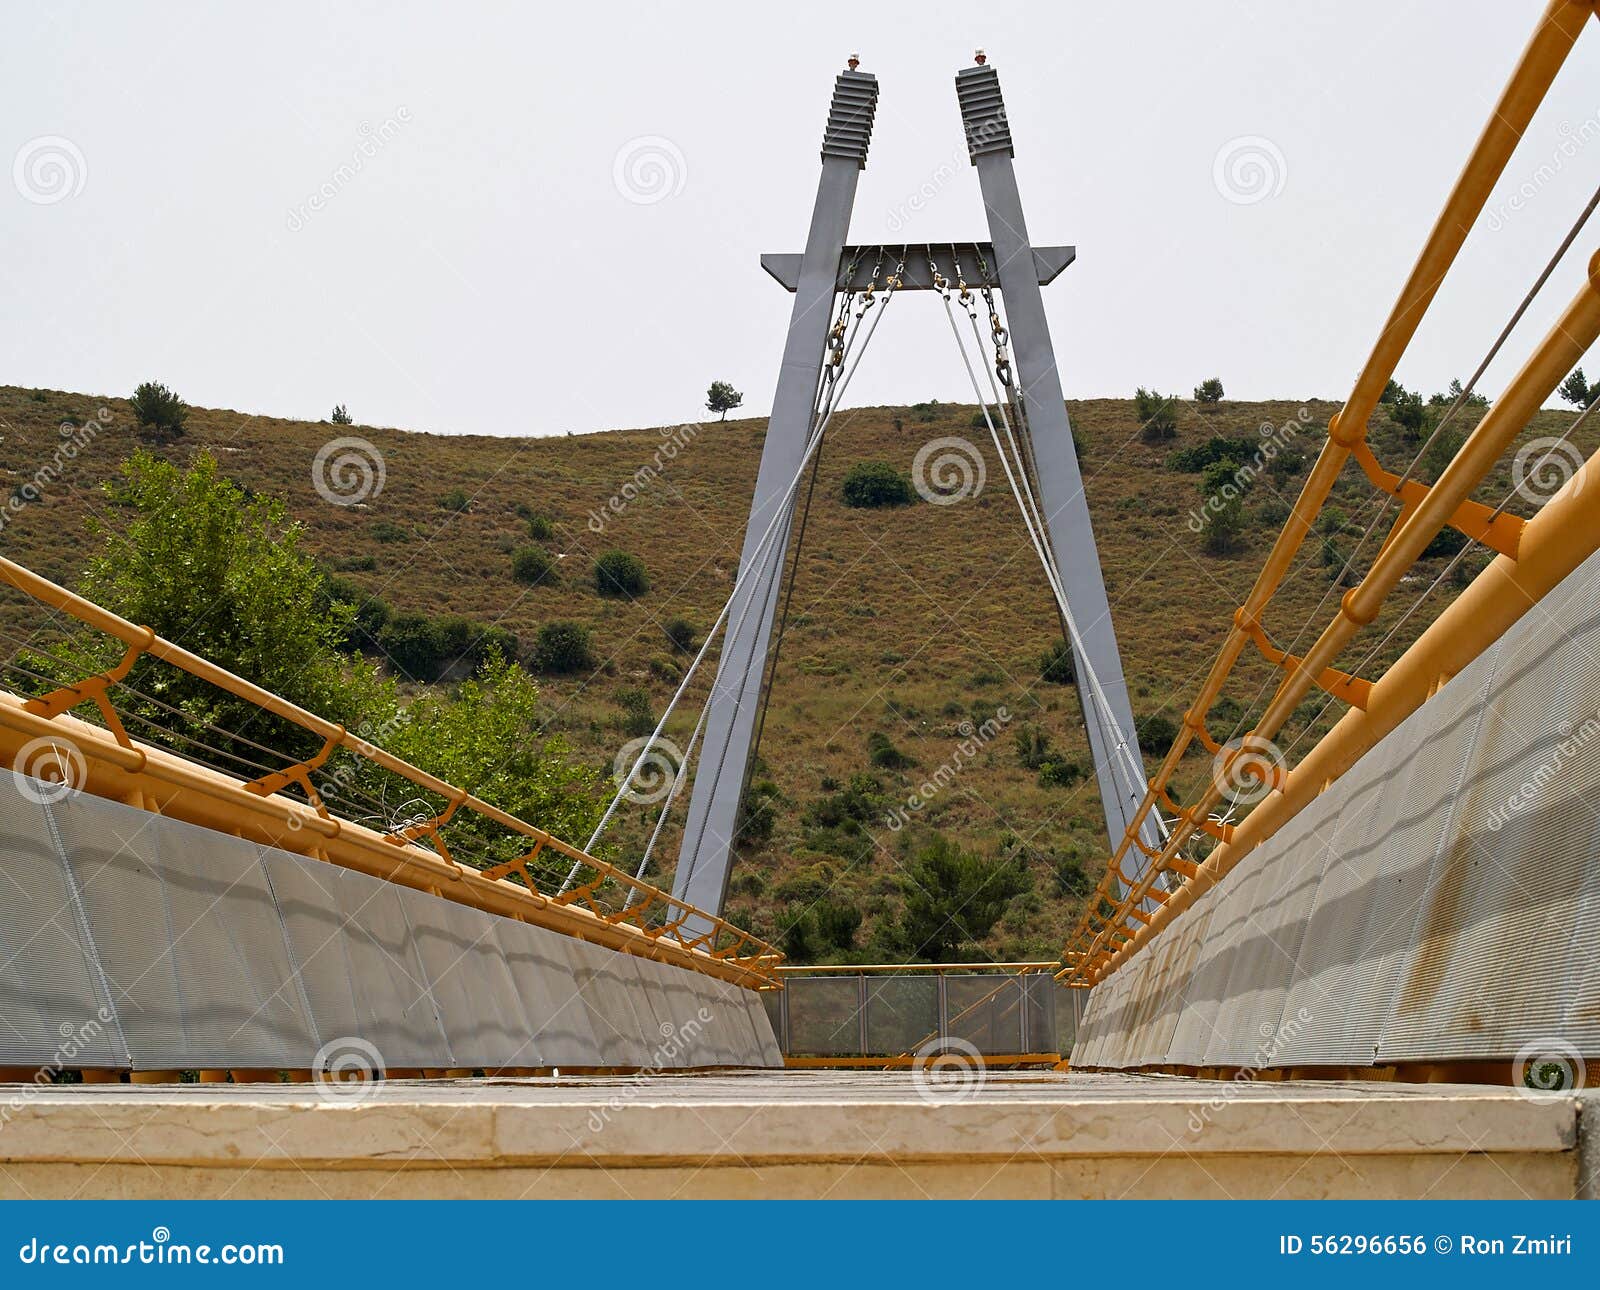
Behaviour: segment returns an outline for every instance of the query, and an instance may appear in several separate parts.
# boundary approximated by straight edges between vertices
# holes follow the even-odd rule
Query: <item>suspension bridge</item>
[[[1562,262],[1580,256],[1596,193],[1412,461],[1382,462],[1367,435],[1380,399],[1548,89],[1597,11],[1591,0],[1549,0],[1259,572],[1153,776],[1140,749],[1042,297],[1076,253],[1030,241],[998,73],[983,56],[956,76],[957,104],[987,213],[987,238],[895,245],[849,245],[849,216],[871,139],[879,84],[853,57],[833,88],[807,245],[761,264],[795,298],[734,588],[596,830],[580,847],[5,559],[0,579],[47,620],[98,634],[121,655],[114,667],[60,684],[34,674],[0,696],[0,825],[9,891],[0,905],[0,1064],[15,1090],[0,1138],[0,1193],[69,1194],[93,1180],[113,1194],[735,1194],[1329,1194],[1592,1195],[1600,1184],[1600,1106],[1580,1095],[1600,1056],[1600,744],[1600,490],[1574,442],[1594,404],[1547,442],[1517,440],[1600,334],[1600,252],[1588,259],[1581,287],[1473,427],[1464,424],[1480,379]],[[1104,871],[1058,961],[802,968],[723,917],[745,790],[786,622],[785,568],[801,540],[816,456],[883,318],[907,291],[936,295],[1072,657],[1109,845]],[[217,731],[232,753],[132,721],[137,665],[175,669],[249,704],[316,752],[295,759]],[[1353,466],[1374,490],[1373,518],[1311,624],[1286,632],[1271,612],[1342,473]],[[602,835],[699,677],[709,690],[649,843],[627,865],[598,858]],[[1378,663],[1412,612],[1375,631],[1425,551],[1447,529],[1463,540],[1432,593],[1475,551],[1493,557],[1386,667]],[[1216,731],[1213,713],[1252,650],[1276,677],[1249,730]],[[1518,472],[1567,476],[1530,516],[1483,489],[1508,453]],[[1293,763],[1276,741],[1307,700],[1343,715]],[[1209,783],[1188,805],[1172,789],[1181,761],[1197,746],[1213,761]],[[362,766],[404,785],[405,811],[357,800]],[[1460,420],[1461,445],[1426,483],[1426,450]],[[687,798],[676,860],[655,856],[664,821]],[[484,863],[464,841],[488,830],[510,857]]]

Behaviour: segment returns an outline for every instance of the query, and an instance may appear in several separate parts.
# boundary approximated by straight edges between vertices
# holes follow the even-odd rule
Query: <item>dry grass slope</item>
[[[762,748],[760,773],[780,793],[771,841],[745,847],[729,913],[762,932],[823,889],[865,915],[857,946],[898,902],[897,874],[911,837],[931,826],[987,854],[1020,847],[1038,882],[1014,901],[984,948],[1002,959],[1054,955],[1078,902],[1072,862],[1097,875],[1106,845],[1092,782],[1046,787],[1020,763],[1013,732],[1036,724],[1063,758],[1087,762],[1075,691],[1040,679],[1040,656],[1060,634],[1044,584],[992,452],[983,493],[958,505],[862,510],[841,505],[841,483],[851,463],[880,459],[908,471],[917,448],[937,435],[983,439],[970,406],[922,405],[841,413],[825,447]],[[185,438],[163,452],[179,460],[208,449],[241,484],[284,498],[322,560],[399,610],[457,614],[512,630],[527,647],[541,623],[569,619],[591,628],[601,664],[592,674],[544,681],[548,723],[597,764],[608,765],[627,737],[617,691],[642,687],[659,713],[683,663],[664,630],[677,617],[704,632],[730,591],[765,424],[758,420],[569,436],[486,438],[274,419],[219,409],[194,409]],[[1071,404],[1106,577],[1136,713],[1179,718],[1297,491],[1306,467],[1263,475],[1246,496],[1242,547],[1230,556],[1205,555],[1187,517],[1202,502],[1198,475],[1172,470],[1168,454],[1218,435],[1257,437],[1260,426],[1297,426],[1292,445],[1310,463],[1335,405],[1326,401],[1178,406],[1176,439],[1148,445],[1128,401],[1098,400]],[[0,386],[0,461],[8,494],[33,478],[64,441],[59,426],[111,415],[36,501],[7,512],[0,552],[70,586],[86,556],[84,520],[107,509],[98,488],[138,442],[125,400]],[[877,812],[860,855],[805,819],[810,807],[869,767],[868,738],[879,733],[915,764],[875,771],[887,800],[902,799],[953,757],[964,733],[1005,708],[1008,724],[918,813],[919,827],[894,831]],[[1329,531],[1307,545],[1267,624],[1279,645],[1332,614],[1338,589],[1323,546],[1347,555],[1372,512],[1370,490],[1353,470],[1342,481]],[[312,460],[335,434],[361,435],[383,455],[384,489],[360,506],[330,506],[313,487]],[[527,509],[553,519],[557,578],[532,588],[512,578],[511,551],[528,543]],[[652,588],[638,599],[600,597],[590,575],[597,554],[616,547],[644,560]],[[1443,557],[1421,564],[1390,609],[1345,661],[1352,668],[1445,567]],[[0,604],[6,656],[47,624],[15,595]],[[1430,621],[1452,591],[1447,579],[1379,651],[1391,658]],[[1270,671],[1258,660],[1243,669],[1228,694],[1238,713],[1259,709]],[[636,855],[656,808],[624,811],[614,838],[617,854]],[[1383,459],[1396,469],[1414,450],[1380,414],[1373,431]],[[595,533],[588,520],[626,487],[635,495]],[[1523,438],[1560,433],[1569,415],[1543,413]],[[678,837],[669,825],[654,878],[665,882]],[[1510,460],[1481,495],[1498,502],[1510,491]],[[1197,756],[1186,765],[1185,797],[1209,769]],[[685,743],[695,716],[685,711],[668,732]],[[439,504],[457,489],[470,499],[463,512]]]

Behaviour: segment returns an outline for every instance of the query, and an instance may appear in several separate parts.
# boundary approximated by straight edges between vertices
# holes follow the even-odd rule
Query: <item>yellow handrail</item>
[[[1180,812],[1171,837],[1124,893],[1123,859],[1135,845],[1146,852],[1139,830],[1158,800],[1171,805],[1167,787],[1195,737],[1213,752],[1222,752],[1205,730],[1205,720],[1248,642],[1263,639],[1260,621],[1351,455],[1376,486],[1393,492],[1393,477],[1384,475],[1365,443],[1368,419],[1519,141],[1590,16],[1598,13],[1594,0],[1551,0],[1488,121],[1343,408],[1330,422],[1329,434],[1293,508],[1229,631],[1172,744],[1069,939],[1063,974],[1087,985],[1098,979],[1136,943],[1144,943],[1161,919],[1169,894],[1154,889],[1161,873],[1176,874],[1183,893],[1200,874],[1178,852],[1197,829],[1214,832],[1207,815],[1223,794],[1214,780],[1198,804]],[[1512,438],[1594,339],[1598,259],[1591,261],[1589,279],[1565,317],[1463,446],[1445,473],[1431,489],[1411,485],[1394,529],[1363,581],[1345,595],[1339,615],[1303,659],[1283,659],[1287,673],[1250,738],[1271,738],[1354,633],[1373,619],[1399,578],[1446,523],[1469,529],[1483,517],[1466,515],[1467,498]],[[1241,746],[1225,756],[1218,780],[1245,750]],[[1141,907],[1149,900],[1159,905],[1153,916]]]
[[[771,982],[782,952],[716,915],[706,912],[389,753],[334,723],[254,684],[1,556],[0,581],[128,646],[123,662],[111,673],[65,687],[47,700],[31,699],[6,715],[15,723],[25,714],[50,720],[91,699],[107,710],[107,677],[113,685],[138,655],[148,654],[322,738],[325,746],[313,761],[320,763],[333,748],[342,748],[446,800],[446,811],[427,824],[383,834],[384,841],[398,848],[413,848],[416,835],[432,836],[454,877],[463,871],[437,836],[450,817],[465,809],[534,842],[530,854],[486,873],[499,886],[517,888],[508,878],[515,871],[539,906],[585,906],[595,919],[613,926],[626,922],[652,942],[674,933],[690,920],[701,920],[706,932],[677,940],[696,959],[703,957]],[[565,894],[540,894],[525,863],[546,848],[578,862],[597,875]],[[312,792],[316,815],[299,825],[325,842],[359,826],[333,819]],[[596,887],[614,881],[629,894],[620,910],[605,909],[593,898]],[[112,712],[107,720],[120,746],[141,753],[137,766],[142,769],[147,759],[126,735]],[[242,791],[262,792],[265,780],[248,785],[231,777],[222,777]],[[652,925],[646,916],[666,910],[665,926]]]

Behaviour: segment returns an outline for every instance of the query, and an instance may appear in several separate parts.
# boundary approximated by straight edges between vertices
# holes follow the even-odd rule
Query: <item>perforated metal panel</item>
[[[1143,952],[1093,991],[1072,1057],[1077,1065],[1358,1065],[1381,1061],[1509,1058],[1540,1039],[1600,1054],[1600,687],[1600,555],[1596,555],[1293,820],[1243,861]],[[1182,1015],[1165,1042],[1162,1027],[1172,1001],[1181,999]],[[1185,962],[1185,927],[1198,954],[1191,970]]]
[[[356,1039],[375,1048],[384,1068],[780,1065],[782,1059],[758,994],[692,971],[619,953],[347,870],[83,794],[71,794],[47,807],[32,799],[53,792],[47,785],[25,797],[13,776],[0,776],[0,862],[10,893],[0,900],[0,1065],[153,1069],[312,1067],[322,1047]]]
[[[1515,634],[1501,644],[1469,763],[1464,769],[1449,842],[1440,855],[1378,1050],[1383,1060],[1447,1059],[1516,1052],[1558,1038],[1586,1053],[1600,1052],[1600,960],[1595,930],[1600,894],[1596,881],[1600,842],[1600,603],[1600,586],[1589,583],[1539,606],[1540,631]]]
[[[870,1053],[898,1054],[913,1051],[924,1041],[940,1032],[937,979],[931,976],[890,975],[868,980],[866,1023],[866,1051]]]
[[[981,1053],[1016,1053],[1022,1050],[1022,1017],[1018,1002],[1019,989],[1016,978],[997,973],[977,975],[950,975],[945,978],[948,1019],[948,1034],[953,1038],[976,1047]]]
[[[68,1047],[82,1052],[85,1064],[122,1065],[126,1060],[126,1049],[111,993],[100,970],[91,930],[46,812],[21,797],[13,781],[8,792],[0,788],[0,852],[4,877],[0,881],[0,1064],[24,1066],[69,1065],[60,1055]]]
[[[790,1052],[797,1055],[837,1056],[860,1054],[861,1048],[858,981],[850,977],[796,977],[789,980]]]
[[[260,857],[297,974],[297,985],[302,994],[319,1047],[343,1037],[361,1035],[364,1025],[351,974],[347,932],[339,909],[338,868],[264,846]]]
[[[1289,1036],[1282,1026],[1284,1005],[1336,824],[1328,812],[1312,809],[1302,812],[1273,839],[1270,849],[1264,848],[1247,927],[1237,947],[1215,1024],[1214,1044],[1207,1049],[1206,1063],[1259,1065],[1269,1062]]]

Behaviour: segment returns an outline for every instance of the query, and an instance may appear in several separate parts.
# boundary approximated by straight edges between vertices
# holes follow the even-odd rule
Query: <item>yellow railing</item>
[[[670,961],[747,985],[774,986],[781,953],[768,943],[383,750],[346,730],[1,557],[0,580],[31,598],[123,643],[126,653],[110,670],[31,699],[0,692],[0,754],[10,764],[21,745],[43,738],[64,740],[84,759],[87,789],[173,816],[372,873],[464,903],[654,959]],[[316,755],[249,783],[128,737],[112,695],[140,657],[165,662],[323,740]],[[382,833],[334,815],[319,795],[310,775],[341,749],[438,798],[443,806],[430,818]],[[446,826],[461,813],[474,814],[528,841],[528,851],[507,862],[482,870],[456,861],[445,841]],[[541,892],[529,865],[548,852],[578,863],[581,877],[570,890],[558,894]],[[105,722],[105,729],[72,718],[71,710],[92,702]],[[292,784],[306,795],[303,803],[280,792]]]
[[[1062,975],[1076,985],[1092,985],[1125,960],[1237,860],[1230,847],[1243,828],[1213,819],[1235,767],[1284,795],[1290,775],[1280,767],[1261,767],[1253,753],[1278,732],[1315,685],[1359,710],[1370,699],[1374,683],[1332,667],[1343,646],[1376,618],[1386,598],[1440,530],[1449,525],[1513,563],[1523,554],[1524,521],[1471,500],[1470,495],[1529,419],[1600,334],[1600,254],[1590,261],[1583,289],[1431,487],[1384,470],[1366,442],[1368,422],[1410,341],[1529,123],[1596,6],[1593,0],[1550,0],[1431,234],[1342,410],[1330,422],[1329,435],[1252,589],[1235,615],[1221,648],[1160,767],[1066,946]],[[1399,514],[1369,571],[1343,598],[1337,615],[1302,658],[1272,647],[1261,619],[1351,457],[1377,490],[1400,500]],[[1229,749],[1212,739],[1205,721],[1248,643],[1285,674],[1251,734]],[[1180,808],[1169,791],[1173,775],[1195,739],[1217,759],[1214,778],[1195,805]],[[1170,814],[1173,832],[1159,849],[1145,845],[1139,830],[1159,802]],[[1183,857],[1182,848],[1198,832],[1220,844],[1203,864]],[[1135,847],[1149,861],[1137,876],[1124,872],[1124,860]]]

